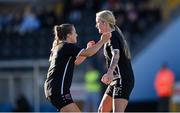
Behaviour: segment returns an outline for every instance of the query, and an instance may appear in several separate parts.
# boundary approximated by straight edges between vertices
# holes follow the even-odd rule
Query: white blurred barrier
[[[40,105],[49,103],[46,99],[44,95],[44,87],[43,87],[46,76],[47,70],[48,72],[49,63],[47,59],[43,59],[45,60],[26,60],[6,61],[0,61],[0,88],[2,92],[0,94],[0,104],[3,103],[9,103],[13,105],[15,104],[15,100],[19,93],[20,95],[21,93],[25,95],[32,106],[33,107],[33,111],[38,112],[40,111]],[[71,87],[71,91],[73,99],[76,101],[83,101],[85,97],[85,89],[83,84],[81,83],[73,83]]]
[[[40,93],[40,88],[42,91],[43,87],[43,82],[46,76],[39,76],[41,75],[40,68],[46,68],[49,66],[48,61],[48,60],[44,59],[46,60],[24,60],[6,61],[0,61],[0,70],[1,68],[0,75],[0,81],[7,81],[8,84],[5,83],[1,83],[1,91],[4,90],[5,92],[4,94],[0,94],[0,102],[3,103],[11,103],[13,106],[15,103],[16,96],[21,93],[25,95],[33,106],[32,106],[34,110],[32,110],[36,112],[40,111],[40,98],[42,97]],[[25,69],[28,68],[26,71],[22,70],[22,71],[20,70],[25,68]]]

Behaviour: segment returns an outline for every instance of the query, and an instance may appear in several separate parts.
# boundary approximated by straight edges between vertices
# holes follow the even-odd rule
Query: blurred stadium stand
[[[56,111],[54,107],[48,103],[44,96],[43,89],[43,83],[46,77],[47,70],[49,65],[48,60],[52,43],[54,37],[53,32],[53,26],[59,24],[65,23],[66,22],[75,24],[78,34],[78,44],[86,48],[86,43],[90,40],[98,40],[99,36],[95,27],[95,13],[103,9],[108,9],[113,11],[117,19],[117,23],[124,33],[128,41],[133,57],[133,65],[135,65],[135,59],[151,44],[157,39],[159,34],[160,34],[180,15],[179,8],[180,0],[106,0],[108,1],[102,0],[0,0],[0,50],[1,48],[0,57],[0,88],[4,90],[4,92],[0,94],[0,111],[7,112],[13,110],[15,102],[15,98],[22,92],[26,97],[34,111]],[[98,54],[91,58],[81,65],[75,68],[75,73],[72,90],[77,89],[73,92],[75,95],[74,99],[82,106],[83,98],[78,98],[77,90],[83,90],[83,87],[76,87],[79,86],[83,86],[83,76],[86,70],[88,70],[88,65],[93,65],[101,71],[103,74],[105,70],[103,66],[105,64],[102,62],[103,56],[101,50]],[[136,100],[140,95],[133,94],[132,99],[126,111],[156,111],[156,99],[152,98],[146,102],[147,101]],[[30,25],[24,23],[32,23]],[[138,77],[141,75],[134,75]],[[135,89],[140,87],[135,87]]]

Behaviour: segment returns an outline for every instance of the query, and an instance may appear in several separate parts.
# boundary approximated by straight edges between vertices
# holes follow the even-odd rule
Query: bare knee
[[[99,106],[98,111],[98,113],[102,113],[103,109],[103,107],[101,106]]]
[[[114,105],[115,103],[114,107],[115,107],[114,111],[117,112],[124,112],[127,106],[128,102],[126,99],[115,99],[115,102]]]
[[[105,106],[107,107],[103,106],[99,106],[98,111],[98,113],[110,112],[111,110],[111,106]]]

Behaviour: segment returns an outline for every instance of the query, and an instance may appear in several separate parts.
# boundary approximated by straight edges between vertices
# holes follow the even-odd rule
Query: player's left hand
[[[109,76],[106,72],[106,74],[104,74],[102,78],[101,79],[101,80],[103,83],[108,85],[109,84],[110,84],[113,78],[110,74]]]

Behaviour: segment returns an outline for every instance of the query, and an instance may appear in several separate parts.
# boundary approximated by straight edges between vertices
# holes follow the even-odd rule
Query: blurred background
[[[75,25],[78,35],[78,44],[82,47],[86,47],[86,43],[91,40],[97,41],[100,37],[96,28],[95,27],[95,16],[96,12],[106,9],[113,11],[117,20],[117,24],[124,33],[129,44],[132,55],[132,64],[135,76],[135,86],[131,95],[127,109],[127,111],[158,111],[159,107],[159,96],[156,92],[155,78],[163,65],[165,65],[171,70],[174,80],[172,83],[172,92],[169,99],[169,111],[180,111],[180,38],[180,0],[0,0],[0,112],[22,111],[45,112],[51,112],[57,110],[45,99],[43,86],[48,68],[49,64],[48,60],[53,39],[54,39],[53,26],[67,22]],[[106,71],[106,67],[104,61],[103,51],[101,49],[96,55],[88,59],[82,64],[76,67],[71,88],[73,99],[83,111],[92,111],[95,102],[87,100],[88,92],[94,92],[100,95],[100,100],[106,88],[106,85],[101,84],[99,79]],[[99,89],[94,90],[92,88],[92,83]],[[87,101],[92,105],[85,106]],[[87,77],[90,73],[93,77]],[[100,101],[96,99],[98,103]]]

